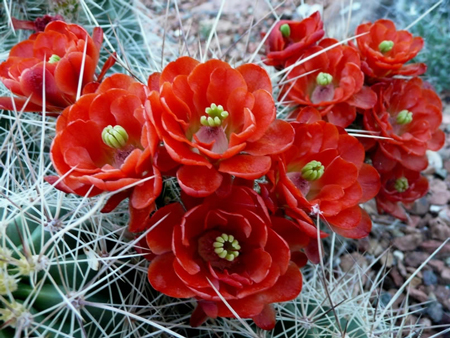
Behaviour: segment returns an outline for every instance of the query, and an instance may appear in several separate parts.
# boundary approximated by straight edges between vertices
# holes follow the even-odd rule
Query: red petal
[[[151,285],[157,290],[171,297],[180,298],[190,298],[195,296],[195,293],[188,289],[185,285],[174,272],[173,264],[175,257],[172,253],[167,253],[160,256],[157,256],[150,264],[148,271],[148,279]]]
[[[148,206],[155,201],[161,192],[162,186],[162,179],[160,174],[157,169],[153,168],[154,176],[152,179],[148,180],[141,184],[137,185],[133,188],[133,192],[130,198],[130,204],[134,207],[132,208],[140,209],[144,208]]]
[[[229,159],[220,162],[219,169],[220,172],[224,172],[241,178],[250,179],[255,179],[259,178],[264,175],[269,171],[271,164],[271,160],[269,156],[261,156],[241,155],[237,155]]]
[[[252,155],[259,156],[278,154],[286,150],[293,143],[295,134],[292,126],[288,122],[281,120],[277,119],[271,124],[264,135],[258,140],[247,145],[244,151]]]
[[[362,189],[363,195],[359,202],[360,203],[364,203],[371,199],[377,195],[380,189],[381,185],[380,180],[380,176],[375,168],[368,164],[363,164],[359,172],[358,181]]]
[[[151,229],[146,236],[146,239],[148,246],[152,252],[158,255],[172,251],[172,238],[173,228],[181,223],[184,212],[183,207],[178,203],[172,203],[157,210],[152,216],[146,225],[145,229]]]
[[[260,314],[252,318],[256,325],[261,328],[265,330],[271,330],[275,327],[276,321],[276,314],[273,306],[268,304],[266,304]]]
[[[358,239],[366,237],[369,235],[372,227],[372,224],[370,216],[362,209],[361,210],[361,216],[362,216],[360,221],[356,227],[351,229],[344,229],[336,227],[333,227],[333,230],[340,235],[347,238]]]
[[[256,130],[251,137],[247,138],[249,142],[253,142],[257,140],[262,137],[268,128],[275,119],[276,115],[276,111],[274,101],[272,95],[268,92],[264,90],[258,90],[253,93],[255,100],[254,106],[251,110],[255,118],[256,125],[257,129]]]
[[[229,69],[217,68],[211,73],[210,78],[210,82],[207,88],[206,94],[208,102],[224,106],[227,110],[226,105],[229,97],[232,92],[237,89],[242,89],[247,90],[247,86],[244,79],[240,73],[234,69]]]
[[[270,78],[268,75],[266,70],[261,67],[254,64],[245,64],[235,69],[239,71],[244,78],[248,88],[248,92],[255,92],[256,90],[263,89],[272,94],[272,86]]]
[[[209,195],[215,192],[220,186],[222,182],[222,175],[214,168],[209,169],[203,166],[195,166],[183,165],[177,172],[177,178],[180,185],[184,192],[191,196],[198,197],[204,197]]]
[[[164,69],[161,74],[160,79],[160,86],[165,82],[173,82],[176,76],[181,75],[189,75],[192,71],[199,63],[198,61],[189,57],[186,56],[178,58],[175,62],[170,62]]]

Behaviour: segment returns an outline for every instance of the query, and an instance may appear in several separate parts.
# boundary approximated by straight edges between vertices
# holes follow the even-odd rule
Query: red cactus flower
[[[365,23],[357,27],[356,31],[356,35],[368,33],[356,39],[362,60],[361,68],[366,75],[373,78],[379,78],[390,77],[397,75],[417,76],[423,74],[426,70],[426,64],[420,63],[406,65],[404,64],[416,56],[423,46],[423,39],[420,37],[413,37],[412,34],[404,30],[397,30],[393,22],[389,20],[382,19],[372,23]]]
[[[211,194],[200,204],[185,212],[182,206],[176,202],[160,209],[154,214],[147,226],[152,229],[147,236],[148,247],[157,256],[151,262],[148,272],[148,279],[155,289],[169,296],[179,298],[197,298],[198,304],[191,318],[191,325],[198,326],[209,317],[235,317],[219,296],[218,292],[241,318],[252,318],[259,327],[269,330],[275,326],[275,313],[270,303],[292,300],[300,293],[302,285],[302,277],[298,266],[290,258],[301,264],[305,265],[305,259],[299,251],[308,240],[293,222],[279,218],[270,218],[260,197],[250,188],[234,186],[230,194],[223,199]],[[283,236],[289,237],[289,241],[284,240]],[[291,257],[290,248],[295,252]]]
[[[285,101],[292,105],[302,105],[291,115],[296,115],[303,106],[310,106],[318,108],[325,119],[336,125],[345,127],[351,124],[356,117],[356,108],[369,109],[376,103],[376,95],[369,88],[364,86],[364,75],[360,68],[360,59],[356,50],[352,47],[341,45],[333,48],[306,61],[301,63],[290,71],[287,78],[288,83],[284,86],[280,96]],[[303,55],[302,60],[329,47],[337,43],[335,39],[323,39],[318,46],[309,48]],[[296,63],[297,59],[291,59],[286,64],[286,68]]]
[[[276,204],[286,208],[286,213],[297,220],[299,224],[310,237],[317,238],[317,230],[313,225],[316,220],[315,216],[311,220],[310,215],[317,215],[328,223],[334,231],[345,237],[352,238],[359,238],[367,236],[371,229],[371,221],[366,212],[360,208],[359,204],[373,198],[377,193],[380,187],[379,175],[373,167],[364,163],[365,153],[364,149],[357,139],[347,134],[330,123],[320,121],[310,124],[292,122],[296,135],[295,140],[292,146],[279,156],[279,165],[268,175],[274,185],[279,200]]]
[[[387,173],[381,175],[381,187],[380,191],[376,197],[377,206],[380,213],[385,212],[390,214],[402,220],[407,220],[407,215],[404,208],[410,208],[416,200],[424,196],[428,190],[428,180],[424,177],[420,175],[420,172],[410,170],[404,167],[400,164],[397,164],[393,170]]]
[[[427,149],[436,150],[440,149],[445,141],[445,134],[439,127],[442,121],[442,104],[437,94],[418,78],[414,78],[408,81],[396,79],[386,84],[380,84],[372,86],[378,95],[378,101],[375,107],[364,112],[364,125],[367,130],[378,132],[380,136],[391,138],[387,140],[380,140],[376,151],[372,158],[373,164],[379,172],[389,172],[398,163],[411,170],[420,171],[426,168],[428,162],[425,154]]]
[[[25,20],[19,20],[15,18],[12,18],[12,24],[14,29],[34,30],[35,32],[39,32],[44,31],[46,26],[51,22],[56,21],[64,21],[64,18],[60,15],[56,14],[58,15],[52,16],[47,14],[45,15],[37,18],[33,21]]]
[[[275,105],[271,93],[271,82],[265,70],[253,64],[246,64],[234,69],[227,63],[217,60],[211,60],[202,64],[190,57],[182,57],[168,65],[163,71],[158,79],[158,74],[153,74],[149,80],[149,87],[155,89],[149,97],[151,105],[150,115],[170,157],[179,164],[176,174],[180,186],[187,194],[197,197],[204,197],[213,193],[223,184],[229,181],[230,175],[240,178],[253,180],[259,178],[269,170],[271,163],[270,155],[284,150],[293,142],[293,129],[287,122],[275,119]]]
[[[42,111],[44,103],[43,88],[45,97],[45,107],[48,112],[58,113],[75,102],[80,78],[82,76],[81,86],[93,81],[103,37],[102,29],[96,26],[92,37],[80,26],[59,21],[53,21],[47,25],[44,31],[31,35],[29,39],[19,43],[11,49],[8,59],[0,65],[0,79],[7,88],[14,94],[18,96],[13,98],[7,97],[0,98],[0,108],[11,110],[24,108],[25,111]],[[84,63],[83,74],[80,73]],[[29,97],[30,101],[24,106]]]
[[[319,12],[315,12],[309,17],[301,21],[296,21],[282,20],[277,23],[269,34],[265,44],[267,57],[264,61],[265,64],[273,66],[284,66],[285,62],[290,58],[298,58],[306,49],[314,44],[324,36],[323,24]]]
[[[125,188],[129,185],[144,180],[142,183],[113,195],[106,208],[110,209],[114,207],[123,199],[130,196],[131,221],[130,231],[142,231],[143,224],[137,221],[148,216],[155,200],[161,191],[162,181],[160,173],[152,164],[152,157],[159,141],[152,125],[145,117],[144,104],[147,94],[144,86],[124,74],[116,74],[104,80],[95,93],[83,95],[75,104],[65,109],[57,120],[56,135],[51,147],[51,158],[56,171],[61,177],[46,177],[49,183],[56,184],[56,188],[68,193],[72,193],[82,196],[94,196],[106,191],[117,191]]]

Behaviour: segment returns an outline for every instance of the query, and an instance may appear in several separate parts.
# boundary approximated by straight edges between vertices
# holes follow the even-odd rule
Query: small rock
[[[433,240],[427,240],[429,241],[425,241],[419,246],[422,248],[426,251],[432,253],[443,244],[442,243],[441,241]],[[450,253],[450,242],[448,243],[447,243],[440,249],[439,254],[443,254]]]
[[[411,215],[409,219],[409,226],[413,228],[416,228],[418,225],[421,219],[421,217],[419,216]]]
[[[448,266],[450,266],[450,257],[449,257],[445,260],[445,264]]]
[[[403,261],[404,260],[404,256],[403,252],[399,251],[400,250],[396,250],[393,252],[393,256],[399,261]]]
[[[432,320],[432,321],[436,323],[440,323],[443,317],[444,311],[443,312],[443,307],[440,303],[436,302],[433,302],[428,306],[427,313]]]
[[[341,262],[340,263],[341,269],[342,267],[343,272],[347,272],[354,268],[357,264],[360,268],[364,268],[363,269],[367,267],[367,261],[365,257],[361,254],[357,252],[353,252],[355,253],[345,255],[340,258]]]
[[[414,250],[419,246],[423,239],[421,234],[411,234],[405,236],[396,238],[393,242],[394,247],[395,247],[403,251],[410,251]]]
[[[442,304],[449,310],[450,310],[450,289],[447,287],[442,285],[438,285],[437,287],[436,285],[435,291],[436,299]]]
[[[406,268],[405,267],[402,261],[399,261],[398,264],[398,268],[401,275],[402,276],[406,278],[407,274]]]
[[[416,276],[412,278],[410,282],[410,286],[411,288],[415,288],[422,284],[422,278],[421,278],[417,276]],[[408,278],[410,277],[409,275]]]
[[[385,307],[388,305],[392,298],[392,296],[391,294],[387,292],[383,292],[380,297],[379,299],[380,303],[380,306]]]
[[[441,272],[441,278],[443,279],[444,283],[450,283],[450,268],[444,268]]]
[[[443,208],[442,208],[438,214],[438,217],[442,219],[443,220],[448,224],[450,224],[450,211],[448,206],[447,206]]]
[[[415,267],[419,267],[430,255],[424,252],[412,252],[405,255],[405,264],[408,266]]]
[[[450,192],[448,191],[434,191],[436,192],[432,192],[429,198],[430,204],[437,205],[445,205],[450,198]]]
[[[410,296],[415,299],[422,303],[422,302],[426,302],[428,299],[428,297],[426,293],[422,291],[415,289],[411,288],[410,291]]]
[[[428,262],[428,265],[432,267],[433,269],[434,270],[438,272],[443,271],[441,270],[445,268],[445,265],[443,261],[439,260],[438,260],[433,259]]]
[[[404,279],[401,275],[397,267],[394,267],[390,272],[390,276],[391,276],[394,283],[397,287],[399,287],[404,283]]]
[[[418,200],[416,200],[410,212],[416,215],[424,215],[428,212],[430,204],[430,203],[427,197],[423,197]]]
[[[436,275],[432,270],[427,270],[423,272],[423,283],[428,286],[429,285],[436,285],[438,281],[438,277]]]
[[[450,227],[446,224],[440,218],[436,218],[431,221],[430,220],[431,238],[443,241],[450,237]]]

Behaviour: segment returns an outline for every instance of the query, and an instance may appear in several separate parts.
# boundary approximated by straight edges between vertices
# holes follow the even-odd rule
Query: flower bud
[[[291,32],[290,30],[290,26],[288,24],[284,24],[280,26],[280,30],[283,36],[285,37],[289,37]]]

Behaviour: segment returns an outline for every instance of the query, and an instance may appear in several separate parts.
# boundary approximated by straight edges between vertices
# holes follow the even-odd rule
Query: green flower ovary
[[[117,125],[113,127],[110,125],[106,127],[105,127],[102,132],[102,139],[105,144],[112,148],[118,149],[124,147],[126,144],[128,140],[128,135],[125,129],[119,125]]]
[[[226,110],[225,112],[224,109],[222,105],[217,105],[213,103],[210,107],[206,108],[205,111],[209,116],[210,117],[204,116],[200,117],[200,121],[203,126],[216,127],[220,126],[221,125],[223,120],[227,118],[229,114]]]
[[[57,63],[61,59],[58,55],[54,54],[49,58],[48,62],[52,64],[55,63]]]
[[[403,110],[399,112],[396,118],[396,122],[399,124],[403,125],[412,122],[413,118],[413,113],[408,111],[409,110]]]
[[[332,75],[328,73],[321,72],[317,75],[316,80],[316,82],[318,85],[325,86],[329,85],[332,81],[333,80],[333,76]]]
[[[241,248],[238,241],[234,237],[234,236],[223,233],[221,236],[216,237],[216,241],[213,243],[214,251],[220,258],[225,259],[229,261],[233,261],[239,255],[239,251]]]
[[[406,192],[405,191],[409,188],[409,184],[407,178],[403,177],[400,178],[398,178],[395,182],[394,188],[400,193]]]
[[[302,178],[309,181],[313,181],[321,178],[324,172],[324,167],[321,163],[321,162],[313,160],[304,166],[302,170],[301,169]]]
[[[390,40],[385,40],[381,42],[378,47],[379,47],[379,51],[384,54],[392,50],[393,46],[394,46],[394,42]]]
[[[290,26],[288,24],[284,24],[280,26],[280,30],[283,36],[285,37],[289,37],[291,32],[290,30]]]

